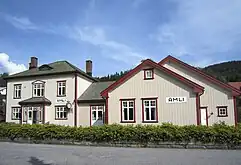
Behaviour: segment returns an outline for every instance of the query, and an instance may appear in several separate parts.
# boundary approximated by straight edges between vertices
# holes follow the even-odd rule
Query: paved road
[[[97,147],[64,146],[60,145],[52,145],[30,144],[24,144],[8,143],[0,142],[0,165],[205,165],[241,165],[241,151],[229,150],[195,150],[173,149],[158,149],[119,148]]]

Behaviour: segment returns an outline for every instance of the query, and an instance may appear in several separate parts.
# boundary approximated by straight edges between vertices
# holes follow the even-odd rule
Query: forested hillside
[[[241,61],[229,61],[231,62],[226,62],[218,64],[211,65],[204,68],[202,70],[207,73],[217,78],[222,81],[227,82],[232,82],[241,81]]]

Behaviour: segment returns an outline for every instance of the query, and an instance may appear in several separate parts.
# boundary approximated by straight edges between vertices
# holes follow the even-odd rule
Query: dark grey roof
[[[6,80],[4,80],[1,76],[0,78],[0,87],[6,87]]]
[[[95,100],[103,100],[103,99],[100,94],[101,90],[102,91],[115,82],[116,81],[108,81],[106,82],[96,82],[90,85],[84,93],[79,97],[78,101],[81,102]]]
[[[67,61],[59,61],[48,64],[45,64],[37,68],[30,69],[16,74],[10,75],[4,78],[5,79],[18,78],[34,76],[52,75],[57,74],[70,73],[74,73],[76,72],[94,81],[98,81],[97,80],[83,71],[77,67],[73,65]]]
[[[27,99],[19,102],[20,105],[29,104],[51,104],[51,101],[46,98],[42,97],[33,97],[28,99]]]

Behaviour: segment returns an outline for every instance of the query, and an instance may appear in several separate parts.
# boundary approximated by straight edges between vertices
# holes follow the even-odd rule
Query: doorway
[[[92,126],[103,125],[104,123],[103,117],[104,109],[104,105],[91,105],[90,108],[91,113],[90,116],[91,114],[91,118],[90,125]]]
[[[201,119],[201,125],[209,126],[208,125],[208,116],[207,107],[200,107]]]
[[[25,121],[26,124],[38,124],[42,123],[42,115],[43,107],[41,106],[25,106],[27,107],[23,107],[24,112],[23,113],[23,122]]]

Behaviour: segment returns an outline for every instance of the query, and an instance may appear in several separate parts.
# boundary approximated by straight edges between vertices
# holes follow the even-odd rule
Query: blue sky
[[[236,0],[232,1],[222,0],[153,0],[73,0],[69,1],[59,0],[43,0],[39,1],[25,0],[21,1],[17,0],[0,0],[0,72],[6,72],[15,73],[27,69],[30,56],[38,56],[40,64],[49,63],[58,60],[66,60],[83,69],[85,68],[85,60],[90,58],[93,62],[93,71],[95,76],[100,76],[132,68],[138,64],[143,59],[149,58],[158,61],[170,54],[179,58],[184,61],[196,66],[202,67],[207,65],[225,61],[236,60],[240,60],[241,46],[241,1]]]

